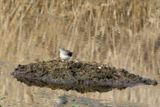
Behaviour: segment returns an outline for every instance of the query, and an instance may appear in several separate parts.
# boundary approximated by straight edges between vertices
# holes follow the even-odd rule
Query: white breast
[[[66,55],[68,54],[60,53],[60,57],[62,60],[66,60],[70,59],[70,56]]]

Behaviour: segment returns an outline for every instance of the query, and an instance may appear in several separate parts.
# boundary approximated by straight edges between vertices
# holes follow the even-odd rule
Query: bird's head
[[[62,52],[66,50],[64,48],[60,48],[59,51]]]

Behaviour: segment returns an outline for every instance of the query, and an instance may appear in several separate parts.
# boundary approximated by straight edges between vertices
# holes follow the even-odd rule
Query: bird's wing
[[[72,56],[73,53],[69,51],[68,50],[67,55]]]

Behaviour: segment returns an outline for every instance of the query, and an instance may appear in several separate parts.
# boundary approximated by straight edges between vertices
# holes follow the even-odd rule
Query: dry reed
[[[21,62],[37,60],[47,60],[53,58],[57,58],[58,51],[59,47],[64,47],[71,50],[75,52],[74,58],[84,61],[96,62],[114,65],[114,66],[124,68],[131,71],[141,74],[146,74],[144,73],[153,74],[160,74],[160,30],[159,32],[160,24],[160,4],[159,0],[90,0],[23,0],[1,0],[0,5],[1,9],[0,10],[0,48],[1,52],[0,57],[1,60],[5,60]]]

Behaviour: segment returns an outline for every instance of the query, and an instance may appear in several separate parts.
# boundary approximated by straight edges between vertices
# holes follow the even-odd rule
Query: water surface
[[[70,97],[67,99],[69,103],[64,104],[64,107],[70,107],[73,105],[77,106],[83,104],[83,107],[96,107],[94,106],[101,107],[158,107],[160,104],[160,85],[156,86],[149,86],[141,85],[129,88],[127,88],[123,90],[117,90],[115,89],[111,91],[103,93],[95,92],[86,93],[82,94],[75,91],[54,90],[48,89],[50,88],[42,88],[34,86],[28,86],[20,82],[13,78],[10,74],[14,69],[17,65],[12,63],[6,62],[2,62],[1,60],[0,65],[0,104],[4,107],[54,107],[54,104],[55,106],[60,95],[61,96],[67,95]],[[76,103],[71,103],[73,102],[68,100],[70,100],[74,98],[75,101],[76,99]],[[80,98],[85,100],[79,100]]]

